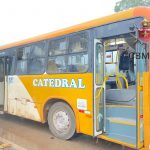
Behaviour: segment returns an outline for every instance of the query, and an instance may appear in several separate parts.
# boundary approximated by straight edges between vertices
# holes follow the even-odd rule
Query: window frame
[[[40,73],[29,73],[28,68],[29,59],[30,61],[32,59],[31,55],[30,57],[26,59],[22,59],[21,61],[27,61],[27,73],[23,74],[18,74],[17,71],[17,67],[14,69],[14,74],[18,76],[31,75],[41,75],[45,73],[46,72],[47,62],[48,47],[47,44],[48,44],[47,40],[43,40],[41,41],[40,41],[24,45],[16,47],[15,50],[15,66],[17,66],[17,61],[18,61],[17,58],[17,53],[19,50],[17,49],[22,48],[24,48],[30,46],[31,46],[31,52],[32,52],[35,45],[41,42],[44,42],[45,44],[45,57],[34,57],[33,60],[35,58],[40,59],[44,59],[44,65],[43,63],[44,67],[44,68],[42,72]]]
[[[29,73],[29,72],[28,70],[28,75],[41,75],[45,73],[46,72],[46,68],[47,64],[46,66],[47,62],[47,57],[48,49],[48,45],[47,47],[48,43],[47,40],[42,40],[44,41],[40,41],[30,44],[32,45],[31,48],[31,52],[33,52],[34,48],[35,45],[43,42],[45,43],[44,50],[45,48],[45,56],[37,57],[32,58],[34,59],[35,58],[40,59],[44,59],[44,63],[43,66],[44,68],[42,72],[40,73]],[[32,60],[32,59],[31,55],[28,60]]]
[[[60,56],[64,55],[68,55],[69,39],[67,34],[66,36],[56,37],[58,38],[51,39],[47,41],[48,43],[48,53],[47,57],[49,58],[50,57]],[[50,42],[54,41],[58,41],[62,39],[66,39],[67,45],[67,49],[65,54],[49,55],[49,51],[51,50],[49,50],[50,44]]]
[[[89,52],[90,46],[89,42],[90,40],[90,36],[89,31],[79,31],[81,32],[77,32],[67,35],[63,36],[48,40],[48,49],[47,62],[46,73],[49,74],[83,74],[89,72],[90,65],[89,60],[90,56],[89,58]],[[79,54],[87,54],[88,56],[88,64],[87,64],[88,66],[86,71],[80,72],[69,72],[67,71],[68,72],[56,73],[49,73],[48,70],[48,62],[49,58],[53,58],[59,56],[68,56],[77,55]],[[79,34],[86,34],[87,36],[87,41],[88,39],[87,45],[87,49],[86,51],[76,52],[69,52],[69,38],[77,35],[81,35]],[[53,55],[55,56],[49,56],[49,42],[53,40],[57,40],[62,39],[65,38],[66,38],[68,43],[67,44],[67,53],[65,54]]]
[[[28,69],[26,74],[19,74],[16,72],[17,68],[14,68],[13,71],[13,75],[21,76],[26,75],[41,75],[45,73],[48,74],[83,74],[89,72],[90,66],[90,58],[89,54],[90,52],[89,50],[91,45],[90,42],[90,31],[86,30],[84,31],[83,31],[72,33],[67,35],[54,38],[40,41],[32,43],[19,46],[14,48],[15,54],[15,59],[14,64],[15,64],[14,66],[18,65],[17,64],[17,53],[19,48],[23,48],[26,47],[31,46],[31,51],[32,51],[35,44],[41,42],[45,42],[45,55],[46,53],[45,57],[37,57],[37,59],[45,59],[44,63],[44,67],[43,72],[35,74],[31,73],[28,72]],[[86,71],[80,72],[70,72],[66,71],[68,72],[56,73],[49,73],[48,70],[48,62],[49,58],[54,58],[58,56],[63,56],[67,55],[66,56],[78,55],[80,54],[87,54],[88,56],[88,64],[87,64],[88,66]],[[69,52],[69,38],[77,35],[83,34],[84,33],[85,33],[87,37],[88,42],[87,43],[87,49],[86,51],[76,52]],[[61,54],[49,56],[49,45],[50,41],[62,39],[65,38],[66,38],[67,42],[67,53],[65,54]],[[30,60],[30,56],[29,58],[23,60],[27,60],[26,61]]]
[[[11,72],[8,72],[7,68],[6,69],[6,76],[11,76],[15,75],[15,70],[16,60],[15,62],[16,58],[16,53],[14,48],[8,48],[10,49],[6,49],[5,53],[6,63],[6,67],[7,67],[8,63],[7,65],[7,59],[12,58],[12,64],[10,65],[12,65],[9,71]]]

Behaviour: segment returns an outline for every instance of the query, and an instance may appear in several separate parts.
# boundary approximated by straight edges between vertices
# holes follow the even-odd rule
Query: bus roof
[[[112,15],[101,18],[100,18],[87,22],[77,25],[63,29],[49,33],[41,35],[31,38],[16,42],[2,46],[0,46],[0,50],[2,50],[6,49],[23,45],[28,44],[39,41],[44,40],[61,36],[72,33],[80,31],[102,25],[127,19],[141,16],[146,18],[146,19],[150,20],[150,8],[146,7],[136,7],[134,8],[120,12],[116,13]]]

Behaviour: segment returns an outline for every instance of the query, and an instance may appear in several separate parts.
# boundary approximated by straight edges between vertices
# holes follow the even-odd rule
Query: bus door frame
[[[0,57],[0,61],[2,62],[3,68],[3,72],[2,81],[0,81],[2,83],[2,87],[0,87],[4,89],[0,89],[0,96],[3,92],[3,96],[0,98],[3,98],[2,103],[0,104],[2,104],[0,108],[0,111],[4,111],[5,104],[6,94],[6,88],[5,90],[6,84],[5,78],[6,74],[6,59],[4,56]],[[1,69],[0,71],[1,73]]]
[[[93,96],[94,94],[93,110],[93,135],[96,136],[103,134],[105,132],[106,120],[106,110],[105,93],[105,78],[104,80],[105,76],[105,52],[102,39],[94,39],[94,92]],[[103,71],[103,82],[99,84],[96,83],[96,49],[97,43],[99,44],[101,49],[102,49],[103,53],[103,57],[101,61],[104,63],[102,63]],[[97,95],[99,95],[99,98],[100,98],[98,104],[103,103],[102,106],[103,107],[102,112],[104,114],[99,113],[98,115],[97,113]],[[100,121],[98,120],[101,119],[102,121],[102,126],[101,128],[97,130],[97,125],[99,126]],[[100,112],[100,110],[101,106],[99,104],[98,108],[99,108],[98,112]],[[98,90],[99,88],[98,92],[99,91],[97,94],[97,88]],[[99,94],[98,93],[101,91],[101,93]],[[103,96],[102,94],[103,92]]]

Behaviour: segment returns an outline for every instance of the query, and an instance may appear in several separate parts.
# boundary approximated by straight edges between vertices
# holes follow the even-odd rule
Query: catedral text
[[[75,79],[77,80],[73,79],[70,80],[66,79],[56,79],[49,78],[45,79],[34,79],[33,82],[33,86],[38,87],[52,87],[59,88],[57,87],[68,88],[75,88],[84,89],[85,87],[84,83],[83,85],[83,80],[81,79]]]

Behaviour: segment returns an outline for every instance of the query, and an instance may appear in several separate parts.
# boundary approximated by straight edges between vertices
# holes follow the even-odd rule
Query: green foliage
[[[117,12],[128,9],[133,7],[140,6],[149,6],[150,8],[150,0],[122,0],[118,2],[117,2],[114,9],[115,11],[116,12]]]

